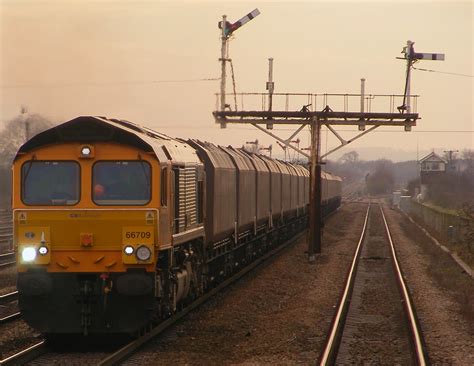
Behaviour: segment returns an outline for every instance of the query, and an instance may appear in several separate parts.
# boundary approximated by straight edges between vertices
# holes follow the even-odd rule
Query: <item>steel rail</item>
[[[337,311],[333,320],[332,325],[325,348],[320,358],[320,365],[324,365],[333,364],[337,353],[337,348],[344,324],[344,319],[348,309],[350,302],[349,300],[355,280],[355,276],[362,246],[364,240],[366,235],[369,215],[371,205],[370,200],[367,209],[363,227],[354,255],[347,277],[346,284],[341,297]]]
[[[0,318],[0,325],[3,324],[5,324],[17,319],[19,319],[21,317],[21,313],[20,312],[16,312],[12,314],[2,318]]]
[[[396,277],[402,294],[402,298],[405,310],[408,316],[410,330],[415,353],[417,360],[417,364],[421,366],[425,366],[428,362],[427,352],[423,340],[413,304],[399,264],[396,253],[390,230],[381,205],[380,205],[380,209],[384,223],[388,240],[390,244],[390,248],[392,253],[392,262],[396,271]]]
[[[14,252],[10,252],[8,253],[0,254],[0,269],[12,266],[16,264],[15,258],[15,254]]]
[[[10,267],[15,265],[17,263],[14,261],[10,261],[12,262],[0,263],[0,269]]]
[[[0,361],[0,365],[4,366],[11,365],[22,365],[27,363],[35,359],[48,352],[48,349],[46,345],[45,340],[39,342],[15,354]]]
[[[355,281],[356,265],[358,262],[363,241],[365,237],[369,214],[370,202],[365,219],[363,230],[347,278],[345,287],[338,306],[324,350],[319,359],[319,365],[331,365],[335,364],[340,340],[344,327],[345,319],[350,303],[350,294]],[[427,353],[416,316],[416,314],[405,282],[400,268],[390,230],[381,205],[379,205],[382,216],[384,222],[385,232],[389,243],[392,256],[392,262],[395,275],[400,290],[401,300],[404,305],[405,313],[409,327],[411,338],[412,347],[416,358],[417,365],[424,366],[429,364]]]
[[[0,295],[0,305],[3,305],[14,301],[18,299],[18,291],[13,291],[15,292],[8,293],[4,295]]]
[[[293,244],[305,234],[307,230],[303,231],[271,251],[258,258],[249,265],[241,270],[237,273],[223,282],[213,289],[199,298],[181,311],[170,318],[162,322],[140,338],[128,344],[98,363],[98,366],[105,366],[114,365],[122,361],[133,354],[136,350],[174,324],[189,313],[200,306],[226,287],[232,284],[265,261],[279,252]]]

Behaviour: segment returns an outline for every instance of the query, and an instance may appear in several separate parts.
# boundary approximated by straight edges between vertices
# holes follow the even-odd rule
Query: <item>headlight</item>
[[[129,246],[125,246],[124,251],[125,254],[128,255],[132,255],[134,251],[134,248],[132,246],[128,245]]]
[[[151,253],[150,249],[146,246],[143,245],[139,247],[136,252],[136,256],[139,260],[144,261],[146,261],[150,259],[151,255]]]
[[[39,254],[44,256],[44,255],[48,254],[49,250],[46,246],[40,246],[38,250]]]
[[[36,249],[33,247],[25,247],[22,252],[22,260],[25,262],[30,262],[35,260],[37,253],[36,254]]]

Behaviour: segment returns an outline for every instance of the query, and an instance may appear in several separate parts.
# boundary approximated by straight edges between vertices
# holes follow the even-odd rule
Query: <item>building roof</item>
[[[447,162],[446,160],[442,158],[434,152],[432,152],[426,156],[420,160],[419,159],[419,163],[428,162],[426,161],[433,162],[442,162],[446,164]]]

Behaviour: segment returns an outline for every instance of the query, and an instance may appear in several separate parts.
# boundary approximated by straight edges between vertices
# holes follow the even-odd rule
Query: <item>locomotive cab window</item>
[[[22,186],[21,190],[22,200],[26,205],[74,205],[78,203],[80,198],[80,168],[78,163],[70,161],[35,161],[31,160],[26,162],[22,166]]]
[[[148,162],[140,160],[141,161],[100,161],[94,164],[93,169],[93,187],[92,194],[94,202],[99,205],[145,205],[151,200],[151,168]]]

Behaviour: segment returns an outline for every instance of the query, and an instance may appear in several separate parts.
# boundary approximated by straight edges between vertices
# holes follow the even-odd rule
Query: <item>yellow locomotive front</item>
[[[167,228],[171,224],[164,210],[161,224],[159,214],[168,182],[156,155],[133,140],[132,135],[119,130],[123,138],[107,138],[106,131],[95,131],[95,136],[87,136],[87,123],[83,124],[86,133],[63,129],[62,134],[48,131],[20,149],[13,166],[14,241],[17,253],[19,304],[24,320],[34,328],[46,334],[132,333],[139,330],[157,316],[156,306],[157,288],[156,284],[159,249],[171,245]],[[125,135],[132,143],[121,143]]]

